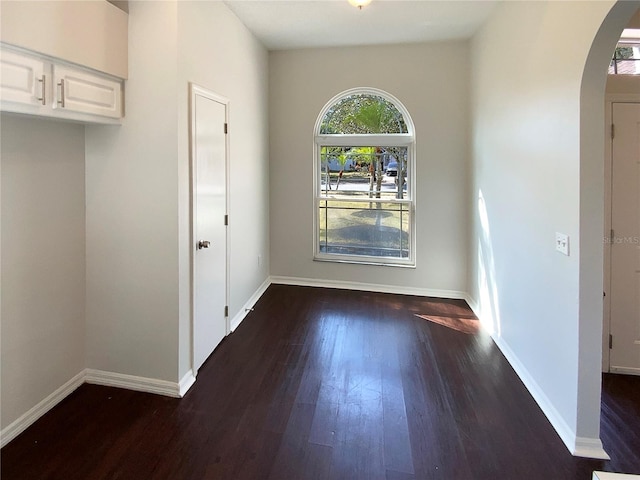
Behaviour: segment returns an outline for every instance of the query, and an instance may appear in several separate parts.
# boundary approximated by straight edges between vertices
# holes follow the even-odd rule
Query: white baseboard
[[[639,376],[640,374],[640,369],[638,368],[621,367],[617,366],[611,366],[610,369],[611,373],[615,373],[628,375],[632,375]]]
[[[271,283],[278,284],[330,288],[387,293],[428,297],[455,299],[466,299],[468,295],[461,291],[419,288],[406,286],[394,286],[366,283],[343,281],[280,276],[271,276]]]
[[[90,369],[86,369],[85,383],[122,388],[143,392],[163,395],[177,398],[181,398],[181,386],[179,383],[162,380],[104,371]]]
[[[13,422],[3,429],[0,433],[0,448],[3,447],[34,423],[66,397],[84,383],[85,373],[86,372],[82,371],[75,376]]]
[[[191,387],[192,387],[196,380],[192,370],[190,369],[182,378],[179,383],[179,395],[182,399]]]
[[[264,293],[271,284],[271,277],[267,277],[267,278],[254,293],[245,303],[240,310],[233,318],[230,323],[230,331],[232,332],[236,330],[240,324],[248,314],[252,310],[254,306]]]
[[[480,312],[479,303],[470,294],[466,293],[465,294],[464,299],[478,319],[480,320]]]
[[[606,452],[603,447],[601,440],[599,439],[580,437],[575,437],[575,446],[572,454],[575,456],[595,459],[610,460],[610,456]]]
[[[599,438],[589,438],[577,437],[575,432],[570,428],[543,391],[526,368],[520,361],[502,337],[491,335],[494,341],[545,415],[560,437],[572,455],[576,456],[608,460],[610,458],[606,453]]]

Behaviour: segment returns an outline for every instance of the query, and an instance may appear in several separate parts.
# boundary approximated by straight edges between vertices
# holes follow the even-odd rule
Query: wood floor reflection
[[[302,287],[272,285],[238,329],[221,344],[200,371],[194,388],[181,400],[112,388],[84,385],[2,450],[1,479],[272,479],[277,480],[300,479],[590,479],[594,469],[640,473],[639,445],[640,400],[638,380],[606,375],[603,396],[603,441],[613,460],[606,462],[573,458],[491,339],[481,331],[465,333],[415,316],[474,318],[464,301]]]

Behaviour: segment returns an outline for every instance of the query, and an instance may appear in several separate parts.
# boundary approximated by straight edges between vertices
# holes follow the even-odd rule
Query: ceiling
[[[372,3],[360,10],[352,6],[345,0],[224,0],[226,4],[269,50],[342,46],[412,43],[470,38],[488,17],[498,2],[493,0],[372,0]]]

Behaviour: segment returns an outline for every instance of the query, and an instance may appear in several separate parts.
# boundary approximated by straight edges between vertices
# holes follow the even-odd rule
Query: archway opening
[[[605,119],[605,94],[607,73],[613,52],[622,32],[638,8],[638,3],[618,0],[607,15],[595,37],[588,55],[582,78],[580,104],[580,213],[579,336],[578,413],[576,433],[578,437],[592,437],[591,432],[600,432],[603,306],[603,282],[604,260],[603,238],[604,228],[604,162],[605,144],[603,130]]]

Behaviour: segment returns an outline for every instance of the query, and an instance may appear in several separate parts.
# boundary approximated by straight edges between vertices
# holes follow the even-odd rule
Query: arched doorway
[[[576,433],[578,437],[593,438],[592,432],[599,432],[601,352],[601,341],[603,314],[602,304],[604,256],[602,243],[604,219],[604,179],[603,175],[604,139],[603,135],[606,75],[611,55],[623,29],[640,6],[640,2],[618,0],[605,18],[594,39],[587,57],[582,78],[580,100],[580,219],[579,330],[578,414]]]

